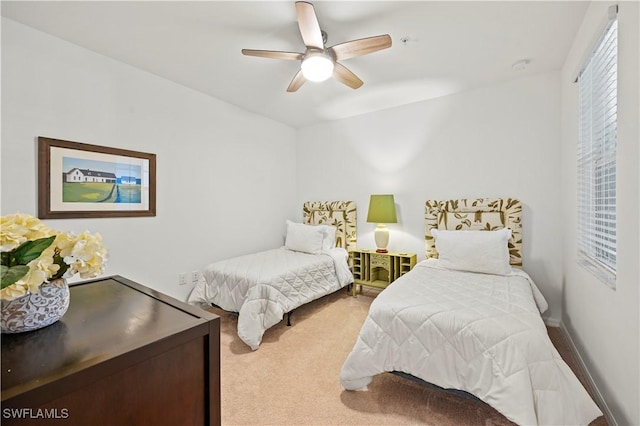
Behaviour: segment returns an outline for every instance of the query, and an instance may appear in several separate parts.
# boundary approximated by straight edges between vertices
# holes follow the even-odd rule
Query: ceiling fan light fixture
[[[334,64],[332,60],[324,54],[316,54],[314,55],[308,55],[302,60],[301,67],[302,73],[306,80],[317,82],[321,82],[330,78],[333,74]]]

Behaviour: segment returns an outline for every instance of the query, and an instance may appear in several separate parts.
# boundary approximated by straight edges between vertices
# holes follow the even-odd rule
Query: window
[[[612,7],[608,24],[585,63],[577,79],[579,86],[579,118],[578,165],[578,262],[615,289],[616,267],[616,158],[617,134],[617,23],[616,16],[617,6]]]

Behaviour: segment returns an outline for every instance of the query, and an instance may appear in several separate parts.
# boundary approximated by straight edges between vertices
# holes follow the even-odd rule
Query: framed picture
[[[156,155],[147,153],[48,138],[38,137],[38,217],[45,219],[117,217],[156,216]]]

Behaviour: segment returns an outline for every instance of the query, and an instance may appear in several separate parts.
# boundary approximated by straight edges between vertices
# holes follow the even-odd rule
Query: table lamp
[[[384,195],[371,195],[369,205],[367,220],[370,223],[377,223],[374,235],[377,248],[375,252],[382,253],[388,253],[387,247],[389,239],[389,231],[385,224],[390,223],[397,223],[397,219],[394,196],[389,194]]]

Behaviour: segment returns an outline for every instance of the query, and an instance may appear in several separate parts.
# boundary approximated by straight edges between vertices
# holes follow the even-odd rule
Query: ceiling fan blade
[[[304,42],[307,47],[313,47],[319,49],[324,49],[323,37],[321,31],[313,5],[307,2],[299,1],[295,3],[298,23],[301,35]]]
[[[278,51],[262,50],[242,49],[242,54],[247,56],[251,56],[269,58],[277,59],[294,60],[300,60],[305,56],[302,53]]]
[[[363,85],[363,81],[358,78],[354,73],[339,63],[337,61],[334,65],[333,78],[346,85],[353,89],[357,89]]]
[[[391,37],[387,34],[345,42],[334,46],[330,48],[334,53],[336,60],[342,60],[371,53],[391,47],[392,43]]]
[[[290,84],[287,89],[287,92],[294,92],[298,90],[306,81],[302,73],[302,70],[299,70],[292,80]]]

